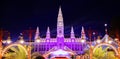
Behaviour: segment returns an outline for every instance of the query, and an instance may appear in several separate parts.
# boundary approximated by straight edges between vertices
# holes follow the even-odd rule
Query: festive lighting
[[[5,44],[6,42],[6,40],[1,41]]]
[[[36,39],[36,42],[39,43],[40,41],[40,39]]]
[[[81,39],[81,42],[84,43],[86,41],[83,39]]]
[[[98,38],[97,43],[101,43],[101,40],[99,39]]]
[[[9,45],[12,41],[11,40],[7,40],[7,42]]]
[[[112,40],[109,40],[108,43],[111,44],[112,42]]]
[[[24,40],[22,40],[18,41],[22,44],[24,43]]]
[[[103,25],[106,27],[107,25],[108,24]]]
[[[115,41],[118,41],[118,38],[115,38]]]

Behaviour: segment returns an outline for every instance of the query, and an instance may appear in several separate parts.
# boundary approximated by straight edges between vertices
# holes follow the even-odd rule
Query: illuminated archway
[[[105,43],[101,43],[101,44],[96,45],[93,50],[93,54],[97,48],[104,45],[107,46],[111,47],[115,52],[116,55],[119,55],[119,52],[118,54],[117,47],[116,49],[113,45]]]
[[[24,48],[21,44],[11,44],[9,45],[3,49],[2,53],[2,57],[6,51],[10,48],[14,46],[18,46],[21,47],[25,52],[27,56],[28,54],[28,53],[26,49],[25,50],[25,46]]]

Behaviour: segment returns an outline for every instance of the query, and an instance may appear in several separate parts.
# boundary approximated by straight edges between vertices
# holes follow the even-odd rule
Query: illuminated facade
[[[18,41],[14,43],[13,44],[9,35],[7,39],[8,40],[3,40],[2,42],[6,47],[3,48],[3,52],[1,48],[0,50],[1,54],[0,57],[1,59],[1,56],[5,56],[4,55],[11,47],[15,47],[18,46],[22,48],[25,52],[29,59],[30,59],[32,54],[36,53],[36,52],[40,54],[46,58],[50,58],[52,59],[60,57],[61,58],[66,58],[70,59],[71,57],[75,57],[79,59],[85,59],[83,58],[87,59],[85,58],[91,59],[96,56],[92,55],[96,52],[96,48],[97,50],[101,45],[104,50],[104,48],[108,48],[110,49],[107,49],[115,52],[115,56],[120,58],[120,43],[118,39],[116,38],[115,40],[108,35],[107,30],[107,24],[105,24],[105,29],[106,33],[104,37],[101,39],[98,35],[98,38],[96,40],[92,41],[86,41],[87,38],[86,37],[85,30],[84,32],[84,28],[82,25],[81,32],[81,37],[77,38],[76,38],[74,33],[74,29],[75,28],[71,27],[70,37],[68,38],[67,39],[64,35],[64,22],[63,20],[61,8],[59,8],[59,11],[57,21],[57,34],[55,38],[51,38],[50,33],[50,29],[48,26],[45,39],[40,37],[39,27],[37,27],[34,39],[34,41],[30,42],[25,42],[23,38],[23,36],[20,36]],[[24,47],[24,45],[28,46],[27,49]],[[0,34],[0,38],[2,41],[2,34],[1,36]],[[31,50],[29,46],[33,47],[32,48],[32,52]],[[31,36],[32,36],[31,34],[29,40],[31,40]],[[87,53],[89,50],[89,54]],[[91,38],[88,39],[91,40]],[[1,31],[0,33],[1,34]],[[2,46],[1,47],[2,49]]]
[[[83,54],[83,50],[85,50],[85,48],[84,48],[86,44],[84,42],[86,38],[84,30],[84,27],[82,27],[81,36],[81,38],[75,38],[74,30],[72,26],[71,29],[71,31],[70,38],[65,38],[64,35],[64,24],[62,14],[61,8],[59,8],[59,12],[57,20],[57,37],[55,38],[51,38],[50,35],[50,29],[48,26],[46,34],[46,38],[40,38],[39,33],[40,35],[39,31],[39,27],[38,26],[36,31],[35,38],[35,42],[32,43],[33,46],[34,44],[34,49],[33,50],[34,52],[38,52],[42,54],[44,54],[48,51],[52,50],[53,49],[60,49],[72,51],[78,54]],[[80,43],[81,39],[83,40],[83,43]]]

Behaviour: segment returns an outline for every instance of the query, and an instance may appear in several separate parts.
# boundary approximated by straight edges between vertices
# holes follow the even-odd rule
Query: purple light
[[[63,55],[68,55],[69,53],[61,49],[58,50],[51,53],[54,55],[58,55],[56,56]]]

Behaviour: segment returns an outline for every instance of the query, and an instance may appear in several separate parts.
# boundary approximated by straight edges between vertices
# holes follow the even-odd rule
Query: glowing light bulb
[[[83,39],[80,41],[83,43],[86,41]]]
[[[106,26],[107,26],[107,24],[103,25]]]
[[[107,42],[110,44],[113,42],[110,40]]]
[[[24,40],[20,40],[20,43],[23,44],[24,42]]]
[[[5,45],[6,41],[5,40],[2,41]]]
[[[36,39],[36,42],[39,43],[41,41],[38,39]]]
[[[101,43],[101,39],[100,41],[98,38],[97,43]]]
[[[11,40],[7,40],[7,42],[9,45],[12,41]]]

